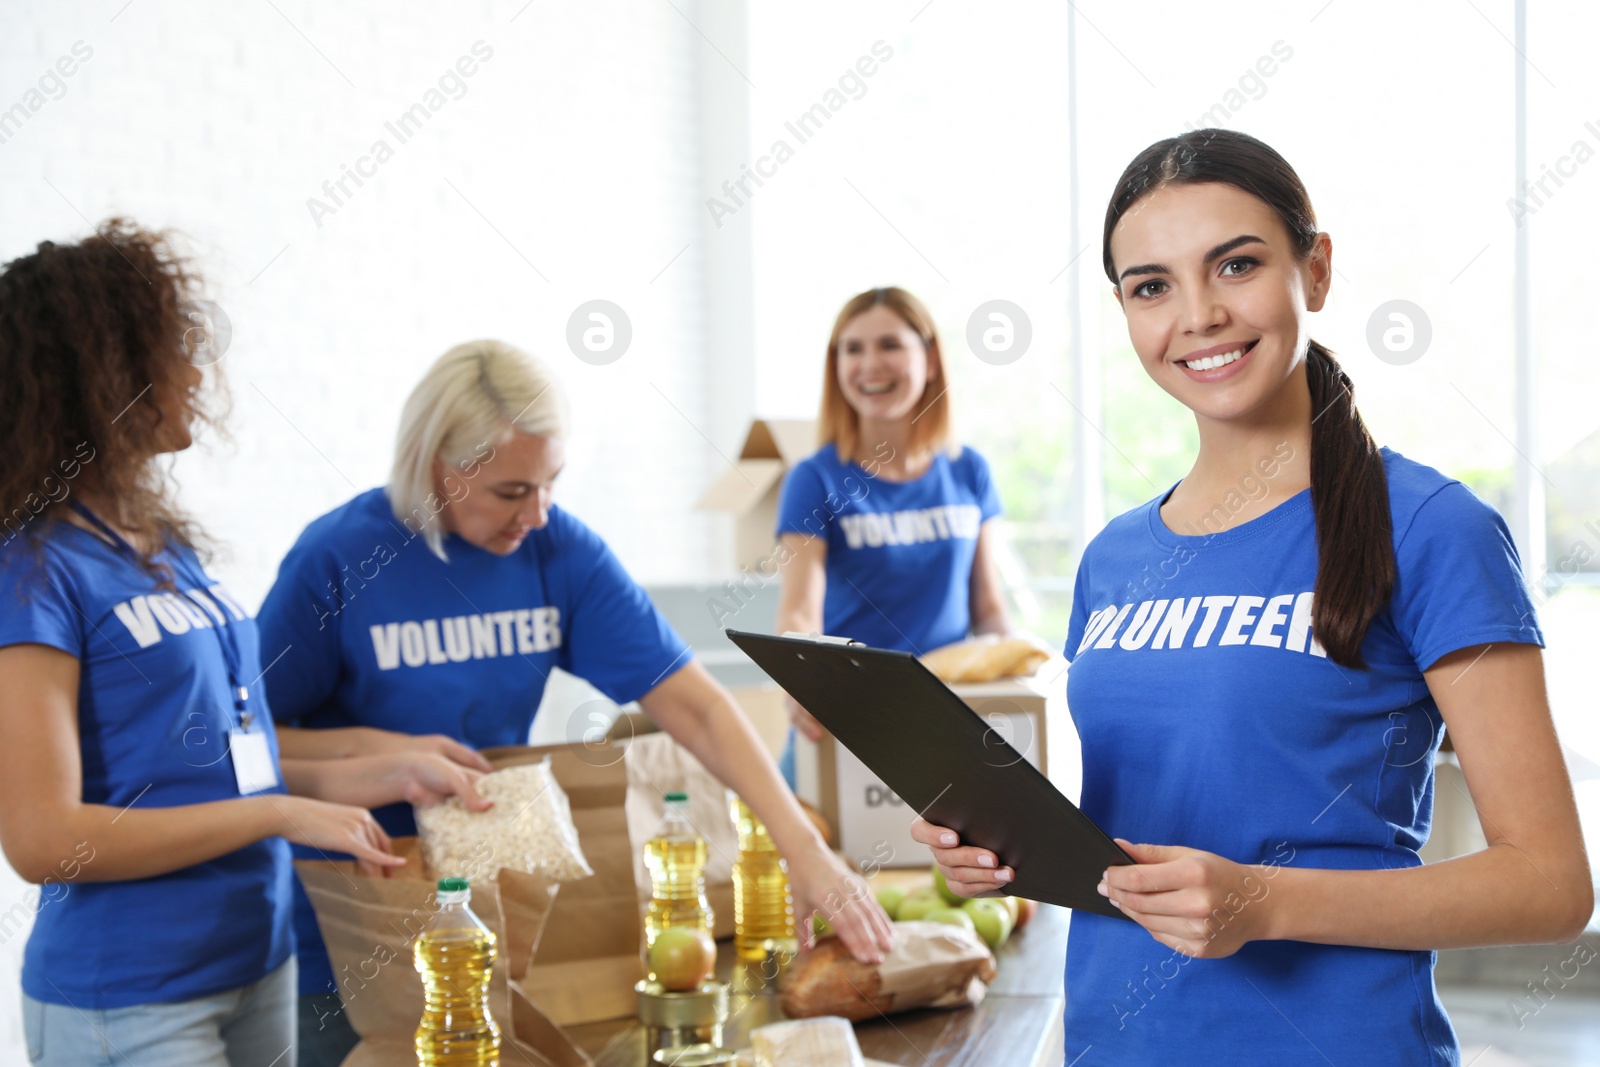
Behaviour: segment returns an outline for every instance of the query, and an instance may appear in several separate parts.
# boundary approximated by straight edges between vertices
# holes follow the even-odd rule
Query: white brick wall
[[[689,506],[721,463],[696,426],[728,452],[748,411],[710,411],[711,352],[704,340],[708,296],[698,232],[702,126],[718,116],[702,106],[706,61],[722,65],[686,18],[715,19],[697,3],[637,4],[616,0],[565,5],[421,0],[377,6],[342,0],[233,4],[136,0],[119,11],[118,3],[9,6],[0,11],[0,110],[12,107],[77,40],[93,50],[61,95],[10,126],[0,149],[0,260],[29,252],[40,239],[76,240],[113,211],[188,233],[214,298],[231,317],[235,340],[223,364],[235,394],[234,449],[183,455],[176,468],[184,499],[231,551],[214,568],[247,605],[260,603],[283,553],[308,520],[385,478],[400,404],[424,368],[449,345],[478,336],[499,336],[553,359],[570,390],[577,419],[557,500],[594,526],[642,581],[704,578],[726,533]],[[631,317],[635,340],[621,360],[602,368],[580,362],[565,347],[565,322],[575,306],[594,297],[617,302]],[[494,52],[420,131],[402,145],[385,129],[480,39]],[[319,229],[304,203],[384,137],[396,151]],[[17,980],[24,935],[0,943],[0,1062],[22,1062]],[[23,886],[0,864],[0,914],[21,898]]]

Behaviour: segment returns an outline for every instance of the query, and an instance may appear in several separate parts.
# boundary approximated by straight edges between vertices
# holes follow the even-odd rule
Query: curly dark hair
[[[0,543],[24,533],[36,546],[74,491],[92,494],[112,522],[156,550],[167,540],[202,549],[207,543],[201,530],[177,505],[170,480],[158,462],[163,414],[155,397],[176,395],[191,429],[204,425],[218,432],[229,401],[220,375],[211,367],[206,391],[174,390],[183,360],[190,358],[184,331],[192,326],[200,281],[167,233],[149,231],[122,217],[103,222],[94,235],[71,245],[44,241],[32,252],[0,267],[0,397],[6,398],[6,416],[0,423]],[[142,558],[146,568],[160,574],[152,553]]]

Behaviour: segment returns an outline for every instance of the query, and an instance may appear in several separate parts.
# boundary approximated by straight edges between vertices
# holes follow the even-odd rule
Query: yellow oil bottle
[[[645,917],[646,951],[652,946],[661,930],[675,926],[698,929],[711,936],[714,916],[705,896],[704,870],[708,854],[708,844],[687,819],[688,797],[684,792],[666,793],[664,819],[657,832],[644,846],[644,860],[652,882],[652,895]]]
[[[797,947],[792,900],[784,862],[779,855],[766,828],[742,799],[728,791],[730,811],[739,839],[739,857],[733,868],[736,953],[741,962],[761,963],[772,953],[794,953]]]
[[[424,983],[425,1010],[415,1036],[416,1061],[423,1067],[499,1067],[501,1034],[488,1009],[490,976],[497,953],[496,937],[469,908],[470,886],[465,878],[445,878],[438,883],[438,910],[414,943],[414,964]]]

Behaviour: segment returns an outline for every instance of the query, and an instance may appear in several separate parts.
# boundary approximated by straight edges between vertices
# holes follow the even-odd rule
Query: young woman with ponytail
[[[1294,170],[1269,146],[1236,131],[1200,130],[1150,145],[1123,172],[1106,215],[1102,256],[1136,351],[1149,376],[1195,415],[1201,448],[1189,475],[1152,501],[1111,521],[1084,550],[1067,644],[1069,705],[1083,744],[1083,807],[1136,862],[1107,870],[1100,889],[1131,921],[1074,913],[1067,955],[1066,1061],[1074,1064],[1187,1063],[1459,1064],[1458,1042],[1433,986],[1436,949],[1573,940],[1593,914],[1593,886],[1572,793],[1544,691],[1540,629],[1505,521],[1461,483],[1374,442],[1356,410],[1352,383],[1330,351],[1309,337],[1309,317],[1327,301],[1333,249]],[[1489,845],[1481,851],[1424,867],[1418,854],[1432,822],[1435,755],[1447,726]],[[951,887],[966,896],[1003,889],[1015,873],[992,851],[962,845],[950,829],[918,822],[913,835],[931,845]]]

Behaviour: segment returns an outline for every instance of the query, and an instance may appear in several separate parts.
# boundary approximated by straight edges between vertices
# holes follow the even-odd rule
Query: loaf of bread
[[[945,683],[980,683],[1004,678],[1030,675],[1051,656],[1051,652],[1035,639],[1021,636],[1002,637],[992,634],[986,634],[933,650],[921,656],[921,662]]]
[[[955,1007],[979,1002],[996,973],[995,958],[972,930],[941,923],[919,921],[894,923],[895,946],[882,963],[875,965],[859,963],[835,935],[822,939],[813,951],[796,956],[779,978],[780,1007],[789,1018],[835,1015],[855,1021],[920,1007]]]

